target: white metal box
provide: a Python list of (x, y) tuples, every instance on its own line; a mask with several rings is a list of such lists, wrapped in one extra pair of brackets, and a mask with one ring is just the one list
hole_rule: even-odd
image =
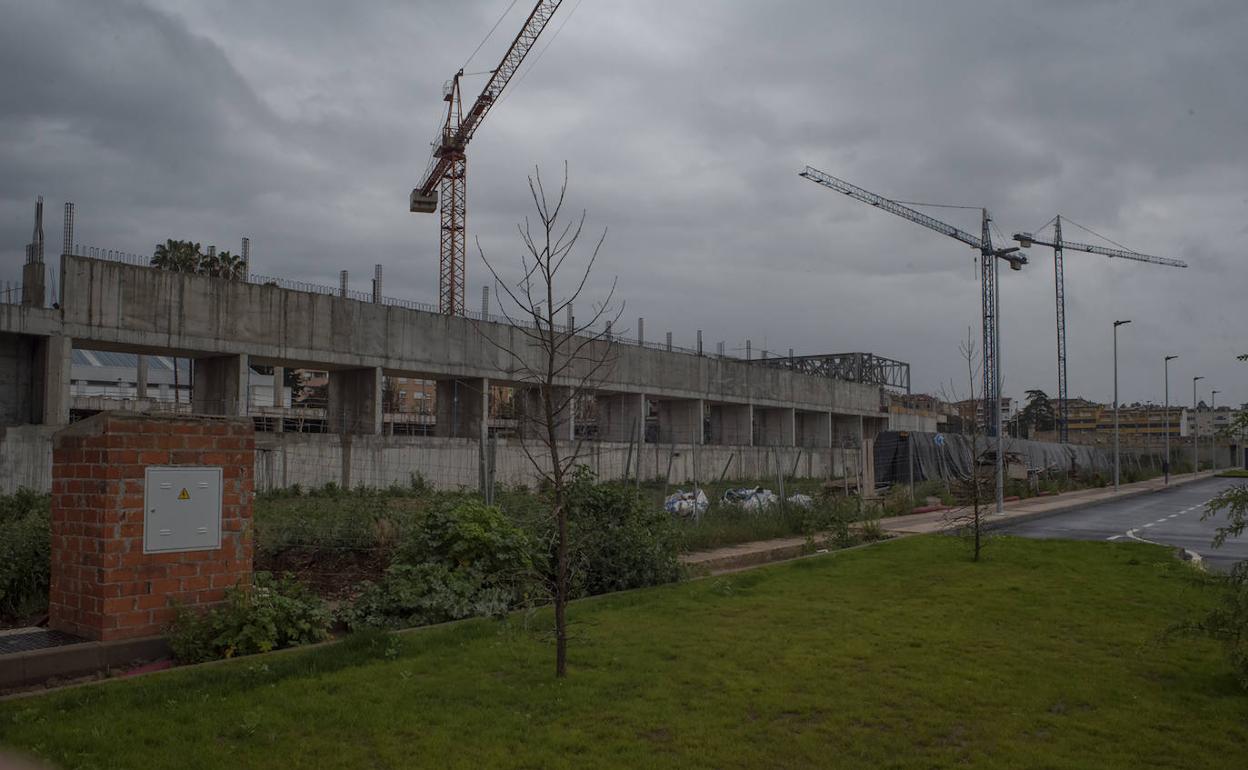
[(222, 496), (222, 469), (218, 467), (176, 466), (150, 466), (145, 469), (145, 502), (144, 553), (208, 550), (219, 548), (221, 544)]

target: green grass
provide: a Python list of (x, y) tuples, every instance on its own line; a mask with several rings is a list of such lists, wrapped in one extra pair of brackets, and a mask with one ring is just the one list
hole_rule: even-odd
[(857, 767), (1242, 768), (1248, 745), (1248, 696), (1238, 689), (1215, 644), (1204, 640), (1158, 641), (1166, 626), (1209, 605), (1209, 585), (1158, 546), (993, 539), (979, 565), (967, 560), (965, 544), (948, 536), (906, 539), (724, 577), (604, 597), (574, 605), (570, 678), (556, 682), (545, 614), (507, 621), (475, 621), (393, 637), (359, 636), (337, 646), (263, 657), (0, 703), (0, 741), (70, 767), (124, 768), (589, 767)]
[(1248, 470), (1242, 469), (1232, 469), (1220, 472), (1216, 474), (1218, 477), (1231, 478), (1248, 478)]

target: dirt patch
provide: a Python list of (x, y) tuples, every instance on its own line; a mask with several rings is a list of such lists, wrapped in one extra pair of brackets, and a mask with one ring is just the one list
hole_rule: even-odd
[(378, 581), (383, 575), (390, 562), (389, 554), (373, 551), (302, 548), (285, 550), (277, 553), (257, 555), (255, 566), (256, 571), (267, 571), (276, 574), (291, 573), (320, 597), (328, 601), (353, 598), (358, 592), (358, 585), (364, 581)]

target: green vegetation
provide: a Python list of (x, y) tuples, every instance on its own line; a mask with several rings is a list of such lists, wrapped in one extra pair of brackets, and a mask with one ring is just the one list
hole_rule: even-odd
[(50, 545), (49, 496), (24, 489), (12, 495), (0, 495), (0, 625), (19, 623), (46, 610), (50, 567)]
[(321, 641), (328, 639), (331, 616), (323, 602), (287, 575), (277, 580), (267, 573), (256, 573), (252, 586), (228, 588), (224, 603), (203, 612), (179, 606), (168, 633), (171, 648), (178, 661), (189, 663), (267, 652), (276, 649)]
[(1248, 478), (1248, 470), (1242, 469), (1232, 469), (1220, 472), (1216, 474), (1218, 477), (1229, 478)]
[(475, 620), (398, 636), (363, 634), (331, 646), (169, 673), (0, 703), (0, 733), (5, 743), (70, 768), (372, 767), (780, 767), (840, 765), (862, 767), (1240, 767), (1248, 735), (1248, 704), (1212, 640), (1164, 644), (1159, 638), (1174, 616), (1215, 603), (1205, 581), (1162, 548), (1134, 543), (1051, 542), (998, 538), (984, 561), (974, 565), (952, 537), (910, 538), (734, 575), (608, 596), (575, 605), (569, 679), (553, 680), (545, 611), (504, 621)]
[(401, 628), (485, 615), (502, 615), (528, 598), (528, 587), (532, 581), (534, 552), (532, 541), (497, 509), (471, 500), (453, 505), (436, 505), (426, 512), (420, 525), (405, 533), (381, 582), (364, 582), (361, 595), (344, 608), (343, 617), (350, 627)]

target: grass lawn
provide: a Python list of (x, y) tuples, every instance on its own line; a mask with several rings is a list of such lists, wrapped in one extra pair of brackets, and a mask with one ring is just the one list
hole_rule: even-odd
[(993, 538), (980, 565), (967, 561), (964, 543), (948, 537), (910, 538), (734, 575), (605, 597), (575, 604), (570, 678), (555, 682), (547, 614), (505, 622), (477, 621), (392, 637), (362, 636), (331, 647), (256, 658), (0, 703), (0, 743), (37, 753), (67, 767), (123, 768), (644, 767), (859, 767), (1244, 768), (1248, 754), (1248, 696), (1237, 688), (1217, 645), (1201, 639), (1158, 643), (1160, 631), (1213, 599), (1206, 584), (1159, 546)]
[(1242, 469), (1231, 469), (1220, 472), (1216, 474), (1218, 477), (1235, 478), (1248, 478), (1248, 470)]

